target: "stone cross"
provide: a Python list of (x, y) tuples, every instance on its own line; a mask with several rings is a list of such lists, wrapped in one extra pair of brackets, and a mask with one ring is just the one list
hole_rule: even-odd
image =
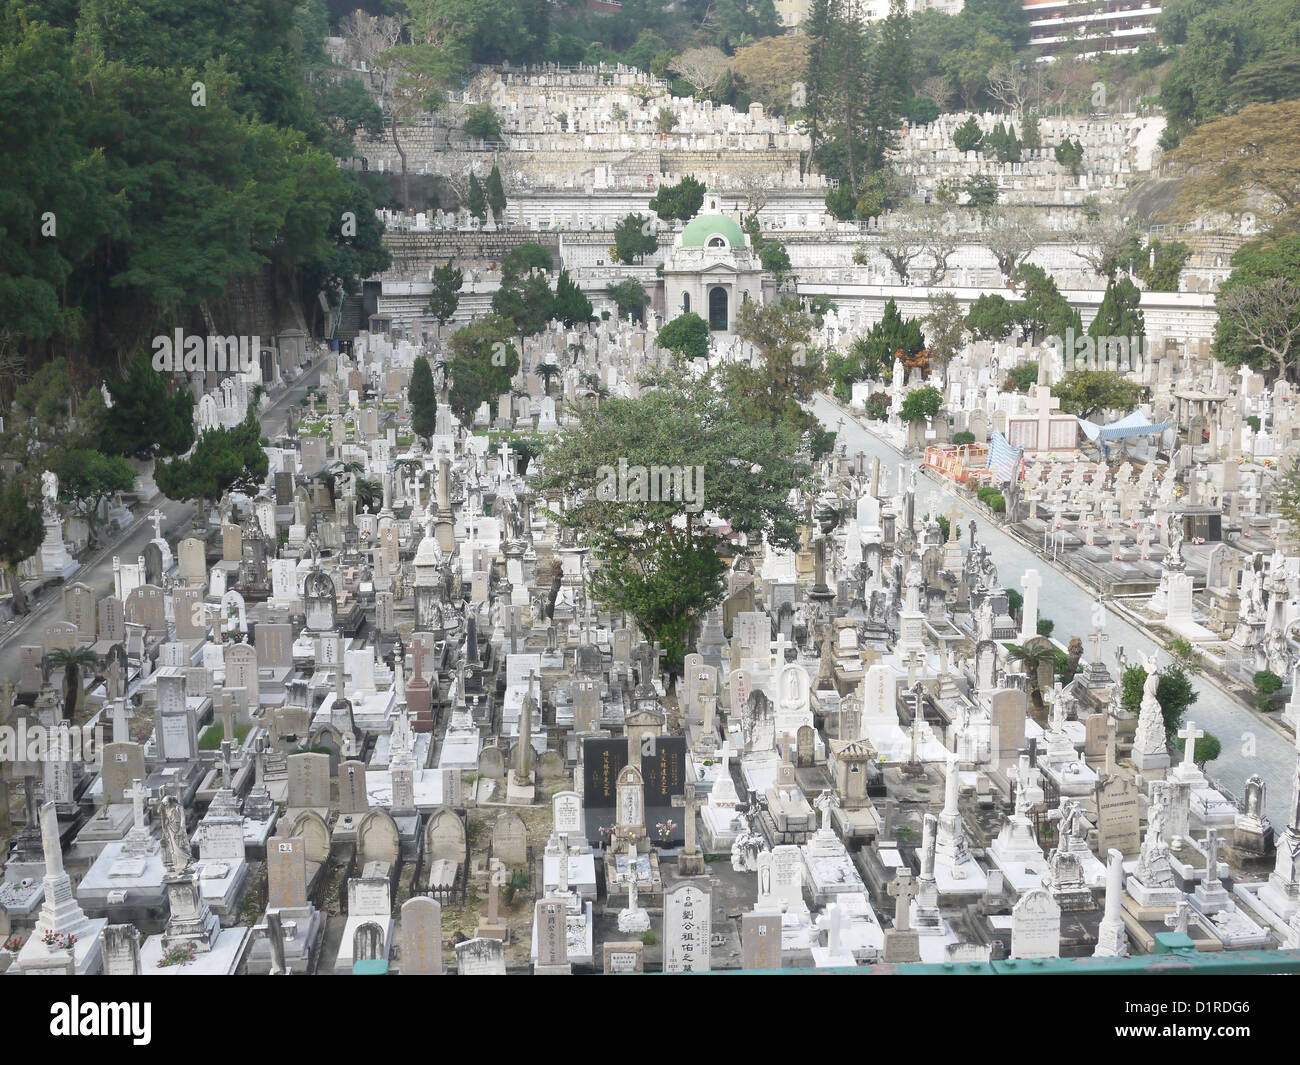
[(568, 833), (559, 833), (560, 851), (558, 858), (558, 869), (557, 888), (560, 893), (567, 893), (569, 885), (569, 866), (568, 862), (569, 856)]
[(693, 856), (696, 852), (696, 813), (701, 803), (697, 798), (695, 784), (686, 782), (683, 789), (683, 794), (671, 796), (671, 804), (675, 807), (684, 808), (685, 853)]
[(1103, 633), (1101, 626), (1099, 624), (1094, 630), (1086, 639), (1092, 646), (1092, 660), (1096, 662), (1101, 662), (1101, 644), (1109, 640), (1109, 636)]
[(819, 810), (821, 815), (820, 822), (820, 828), (822, 832), (833, 832), (830, 822), (832, 809), (840, 805), (838, 797), (829, 789), (824, 789), (813, 803)]
[(1219, 880), (1217, 869), (1218, 863), (1219, 842), (1216, 829), (1210, 828), (1207, 832), (1205, 847), (1207, 859), (1207, 865), (1205, 881), (1205, 887), (1208, 892)]
[(231, 790), (231, 757), (233, 745), (230, 740), (223, 740), (221, 743), (221, 753), (220, 764), (224, 790)]
[(223, 740), (233, 742), (235, 737), (234, 730), (234, 720), (238, 712), (238, 707), (231, 693), (223, 691), (220, 705), (214, 712), (222, 718), (223, 732)]
[(1037, 430), (1036, 449), (1044, 451), (1048, 450), (1050, 423), (1052, 412), (1060, 408), (1060, 399), (1052, 395), (1050, 388), (1044, 385), (1036, 385), (1032, 390), (1033, 396), (1028, 403), (1029, 410), (1037, 422)]
[(948, 538), (949, 542), (959, 542), (960, 536), (960, 524), (961, 512), (955, 500), (945, 516), (949, 522), (949, 534)]
[(164, 512), (160, 509), (155, 509), (149, 516), (154, 527), (155, 539), (162, 538), (161, 526), (164, 516)]
[(1189, 720), (1184, 728), (1180, 729), (1177, 734), (1180, 738), (1184, 739), (1185, 746), (1183, 764), (1184, 770), (1195, 770), (1195, 741), (1205, 736), (1205, 732), (1197, 729), (1194, 721)]
[(903, 932), (910, 930), (910, 904), (917, 894), (917, 888), (910, 869), (902, 868), (896, 874), (894, 879), (888, 886), (888, 894), (896, 899), (894, 927), (896, 931)]
[(1187, 935), (1190, 912), (1190, 906), (1186, 899), (1180, 899), (1174, 912), (1165, 916), (1164, 924), (1175, 931)]

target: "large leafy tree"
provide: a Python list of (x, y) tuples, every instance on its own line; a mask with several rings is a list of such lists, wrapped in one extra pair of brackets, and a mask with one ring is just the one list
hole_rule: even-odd
[[(1176, 661), (1161, 670), (1156, 695), (1163, 716), (1168, 742), (1173, 743), (1188, 708), (1198, 700), (1198, 694), (1192, 684), (1189, 668), (1182, 662)], [(1143, 666), (1131, 666), (1125, 670), (1121, 680), (1122, 686), (1121, 703), (1124, 708), (1135, 713), (1140, 709), (1147, 672)]]
[(1081, 316), (1060, 293), (1052, 277), (1042, 268), (1032, 264), (1022, 263), (1015, 272), (1015, 280), (1025, 296), (1017, 309), (1019, 320), (1036, 344), (1048, 336), (1066, 337), (1068, 330), (1073, 329), (1076, 336), (1083, 335)]
[(515, 322), (491, 313), (455, 332), (450, 339), (448, 370), (452, 380), (448, 403), (463, 424), (469, 425), (481, 404), (492, 401), (510, 388), (510, 382), (519, 369), (519, 354), (511, 340), (516, 332)]
[(685, 312), (664, 325), (657, 334), (657, 342), (660, 348), (670, 351), (681, 358), (689, 360), (707, 357), (709, 344), (708, 325), (701, 316), (693, 312)]
[(44, 525), (40, 511), (32, 502), (31, 495), (16, 478), (0, 482), (0, 564), (4, 565), (12, 596), (14, 613), (20, 615), (28, 613), (30, 608), (18, 575), (18, 567), (38, 551), (44, 538)]
[(633, 213), (625, 216), (615, 226), (614, 233), (616, 254), (619, 262), (630, 264), (635, 262), (646, 255), (652, 254), (658, 249), (658, 241), (653, 226), (653, 218)]
[(620, 316), (626, 315), (635, 320), (639, 321), (643, 319), (644, 307), (648, 299), (647, 293), (640, 281), (633, 277), (609, 286), (608, 293), (615, 304)]
[[(797, 458), (798, 442), (784, 426), (773, 428), (747, 421), (707, 377), (699, 382), (677, 375), (664, 375), (636, 399), (612, 398), (579, 411), (579, 425), (554, 443), (545, 454), (541, 490), (566, 500), (561, 520), (579, 531), (601, 564), (592, 582), (592, 592), (612, 609), (628, 611), (648, 636), (663, 642), (670, 667), (678, 669), (702, 614), (719, 602), (724, 594), (724, 543), (712, 534), (705, 514), (716, 514), (755, 544), (765, 538), (777, 547), (795, 546), (799, 515), (787, 502), (792, 488), (810, 488), (811, 468)], [(647, 481), (656, 468), (690, 471), (695, 491), (659, 491)], [(632, 471), (625, 486), (617, 482), (619, 466)], [(647, 483), (637, 479), (636, 469), (646, 470)]]
[(1216, 324), (1214, 349), (1216, 357), (1229, 366), (1248, 364), (1256, 369), (1283, 376), (1295, 376), (1297, 356), (1300, 352), (1300, 235), (1288, 234), (1275, 239), (1256, 241), (1242, 247), (1234, 256), (1232, 273), (1220, 287), (1216, 300), (1219, 316)]
[(1141, 386), (1127, 380), (1118, 373), (1110, 370), (1077, 369), (1067, 372), (1052, 388), (1052, 393), (1060, 399), (1062, 410), (1089, 420), (1102, 411), (1130, 411), (1140, 399), (1142, 391)]
[(1247, 212), (1257, 215), (1261, 230), (1269, 225), (1282, 230), (1293, 227), (1300, 209), (1300, 98), (1280, 102), (1250, 104), (1234, 115), (1213, 119), (1182, 140), (1180, 146), (1164, 158), (1174, 175), (1182, 177), (1176, 207), (1180, 217), (1194, 217), (1210, 211)]
[(812, 319), (793, 298), (758, 305), (755, 301), (744, 302), (739, 313), (736, 327), (737, 337), (752, 346), (753, 357), (748, 361), (735, 361), (726, 367), (726, 389), (739, 406), (742, 416), (773, 428), (783, 422), (802, 432), (808, 415), (801, 407), (829, 382), (822, 353), (811, 347)]
[(687, 221), (695, 216), (702, 206), (705, 190), (704, 184), (688, 174), (674, 186), (660, 185), (655, 196), (649, 201), (649, 207), (664, 221)]
[(1013, 307), (1004, 297), (996, 293), (982, 293), (972, 304), (966, 318), (966, 326), (976, 340), (1002, 340), (1009, 336), (1014, 328), (1016, 319)]
[(59, 495), (86, 522), (92, 544), (98, 540), (99, 514), (103, 504), (117, 493), (129, 491), (133, 487), (135, 472), (128, 460), (120, 456), (106, 455), (94, 449), (85, 448), (57, 452), (49, 465), (59, 477)]
[(147, 356), (141, 355), (131, 362), (125, 377), (108, 385), (113, 402), (105, 418), (101, 447), (106, 453), (144, 460), (181, 454), (189, 449), (194, 442), (193, 397), (186, 388), (169, 392), (165, 378), (151, 364)]
[(260, 442), (261, 429), (255, 414), (251, 409), (243, 422), (230, 428), (221, 427), (210, 429), (200, 435), (192, 451), (186, 456), (159, 463), (155, 473), (155, 480), (162, 493), (175, 500), (198, 500), (200, 512), (206, 509), (205, 503), (219, 498), (228, 489), (251, 493), (265, 480), (269, 466), (269, 459)]

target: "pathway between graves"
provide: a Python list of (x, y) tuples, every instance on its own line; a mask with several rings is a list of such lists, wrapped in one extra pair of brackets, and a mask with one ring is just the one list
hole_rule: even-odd
[[(1244, 794), (1246, 778), (1257, 773), (1267, 782), (1267, 813), (1279, 829), (1288, 823), (1292, 775), (1296, 765), (1296, 749), (1287, 735), (1255, 717), (1206, 676), (1197, 677), (1198, 700), (1188, 711), (1186, 717), (1216, 735), (1223, 745), (1220, 757), (1208, 766), (1208, 775), (1236, 797)], [(1078, 586), (1065, 572), (1003, 531), (956, 493), (948, 493), (968, 517), (979, 518), (978, 540), (989, 546), (1005, 587), (1019, 589), (1019, 579), (1026, 569), (1036, 568), (1044, 580), (1039, 593), (1040, 616), (1055, 621), (1054, 638), (1066, 644), (1072, 636), (1086, 637), (1091, 630), (1096, 595)], [(882, 484), (892, 490), (897, 480), (885, 481), (883, 470), (894, 471), (900, 464), (907, 468), (919, 465), (919, 460), (905, 460), (899, 451), (865, 429), (855, 417), (823, 395), (812, 402), (811, 410), (827, 428), (837, 429), (850, 455), (860, 450), (882, 462)], [(1131, 662), (1136, 660), (1138, 651), (1154, 652), (1162, 646), (1106, 605), (1103, 631), (1111, 638), (1104, 653), (1113, 672), (1113, 648), (1123, 645)], [(917, 517), (929, 511), (931, 494), (940, 496), (940, 488), (918, 483)], [(937, 508), (945, 513), (951, 504), (944, 499)]]
[[(83, 583), (103, 594), (113, 590), (112, 557), (133, 559), (143, 554), (145, 546), (154, 536), (154, 527), (148, 516), (156, 508), (163, 512), (162, 531), (173, 541), (188, 534), (189, 524), (197, 512), (193, 504), (171, 501), (160, 495), (147, 503), (137, 506), (138, 518), (114, 540), (97, 551), (69, 581), (47, 590), (42, 600), (33, 606), (32, 612), (0, 634), (0, 674), (17, 677), (20, 667), (20, 647), (25, 643), (42, 644), (45, 625), (63, 619), (62, 592), (66, 585), (75, 582)], [(259, 416), (266, 437), (273, 438), (280, 434), (287, 423), (287, 412), (291, 405), (296, 404), (318, 376), (326, 362), (320, 359), (308, 370)]]

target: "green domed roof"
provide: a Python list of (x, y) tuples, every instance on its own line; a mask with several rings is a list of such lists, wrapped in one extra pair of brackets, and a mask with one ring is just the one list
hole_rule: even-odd
[(682, 247), (698, 247), (707, 246), (710, 238), (716, 236), (721, 236), (731, 248), (744, 248), (745, 241), (744, 234), (739, 224), (728, 216), (713, 214), (697, 216), (682, 229)]

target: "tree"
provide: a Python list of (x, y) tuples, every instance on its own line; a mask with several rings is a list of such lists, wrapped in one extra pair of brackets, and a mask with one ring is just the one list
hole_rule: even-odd
[(1072, 141), (1068, 137), (1054, 147), (1054, 155), (1057, 162), (1066, 167), (1074, 174), (1078, 174), (1083, 158), (1083, 148), (1080, 140), (1076, 139)]
[(974, 115), (969, 115), (963, 124), (954, 131), (953, 144), (958, 152), (966, 153), (978, 150), (983, 138), (982, 133)]
[(1073, 248), (1076, 255), (1089, 264), (1098, 276), (1113, 282), (1116, 272), (1131, 254), (1138, 235), (1136, 225), (1128, 219), (1108, 215), (1082, 228), (1078, 233)]
[(617, 262), (631, 264), (637, 262), (640, 258), (654, 253), (658, 247), (658, 241), (655, 233), (653, 220), (650, 216), (632, 213), (625, 216), (615, 225), (614, 234)]
[(426, 440), (434, 434), (436, 425), (437, 398), (435, 385), (430, 365), (425, 355), (418, 355), (414, 361), (411, 378), (408, 387), (408, 399), (410, 407), (412, 429), (420, 437)]
[(1145, 252), (1135, 256), (1134, 271), (1149, 291), (1168, 292), (1178, 292), (1180, 275), (1191, 255), (1191, 249), (1181, 241), (1161, 241), (1154, 238)]
[(985, 230), (984, 243), (996, 260), (1000, 272), (1007, 281), (1012, 281), (1018, 269), (1042, 242), (1043, 232), (1031, 212), (1023, 208), (1008, 208), (998, 213)]
[(200, 435), (194, 447), (187, 456), (160, 463), (155, 471), (155, 481), (163, 494), (174, 500), (198, 500), (200, 512), (206, 511), (206, 502), (220, 498), (228, 489), (253, 493), (265, 478), (269, 467), (268, 457), (261, 443), (261, 429), (255, 413), (250, 409), (244, 421), (236, 426), (209, 429)]
[(0, 482), (0, 562), (4, 567), (13, 602), (13, 610), (16, 615), (26, 615), (30, 608), (18, 574), (18, 567), (40, 549), (45, 533), (44, 523), (39, 509), (32, 504), (24, 487), (14, 478)]
[(111, 456), (90, 448), (80, 448), (73, 450), (63, 450), (55, 452), (49, 465), (59, 477), (59, 495), (86, 523), (91, 543), (98, 542), (99, 512), (103, 504), (117, 493), (130, 491), (134, 483), (135, 471), (128, 460), (120, 456)]
[(195, 399), (187, 389), (179, 389), (169, 394), (164, 376), (152, 367), (148, 356), (140, 355), (129, 365), (126, 377), (107, 385), (113, 404), (106, 413), (100, 449), (106, 453), (144, 460), (159, 456), (171, 456), (187, 451), (194, 441), (193, 405)]
[[(1173, 743), (1187, 709), (1197, 701), (1199, 695), (1192, 686), (1188, 670), (1179, 662), (1174, 662), (1161, 671), (1156, 696), (1161, 708), (1168, 741)], [(1122, 674), (1121, 704), (1126, 709), (1136, 713), (1140, 709), (1147, 673), (1143, 666), (1130, 666)]]
[[(1222, 747), (1221, 741), (1212, 733), (1207, 731), (1196, 739), (1193, 751), (1193, 761), (1203, 770), (1206, 764), (1217, 759), (1221, 753)], [(1180, 755), (1186, 751), (1186, 740), (1179, 737), (1176, 741), (1176, 746)]]
[(707, 358), (709, 345), (708, 325), (701, 316), (693, 312), (685, 312), (664, 325), (658, 332), (657, 341), (659, 347), (672, 352), (678, 357), (689, 361), (699, 358)]
[(1098, 310), (1088, 329), (1088, 336), (1098, 340), (1098, 360), (1105, 360), (1110, 353), (1107, 349), (1121, 341), (1126, 342), (1131, 338), (1140, 345), (1145, 333), (1144, 316), (1139, 307), (1141, 292), (1127, 276), (1109, 282)]
[(964, 345), (965, 324), (959, 301), (951, 292), (931, 294), (929, 302), (930, 313), (922, 319), (922, 326), (925, 332), (931, 362), (941, 376), (945, 376), (949, 362), (962, 352)]
[(93, 673), (98, 661), (96, 654), (90, 647), (59, 648), (49, 653), (46, 659), (50, 667), (63, 670), (62, 686), (63, 690), (63, 717), (65, 721), (73, 721), (80, 710), (84, 693), (82, 683), (83, 672)]
[(728, 59), (721, 49), (711, 46), (689, 48), (669, 63), (668, 70), (684, 79), (698, 92), (708, 91), (728, 68)]
[(399, 136), (399, 127), (417, 113), (435, 110), (445, 102), (445, 90), (457, 76), (457, 60), (451, 53), (430, 45), (399, 45), (384, 52), (377, 62), (390, 76), (392, 100), (389, 113), (391, 139), (401, 162), (403, 207), (410, 207), (409, 182), (406, 153)]
[(1272, 494), (1273, 506), (1287, 523), (1291, 537), (1300, 536), (1300, 456), (1293, 456), (1289, 462), (1280, 472)]
[(940, 74), (925, 78), (917, 90), (917, 96), (932, 102), (939, 111), (943, 111), (947, 106), (953, 95), (954, 90), (951, 80), (944, 75)]
[(655, 121), (656, 131), (662, 134), (666, 134), (672, 131), (678, 124), (678, 119), (676, 113), (667, 107), (662, 107), (657, 110)]
[(489, 314), (458, 330), (450, 338), (448, 368), (452, 383), (447, 402), (464, 426), (472, 425), (474, 415), (482, 404), (494, 400), (509, 389), (511, 380), (518, 371), (520, 361), (518, 351), (511, 341), (518, 328), (513, 321), (495, 314)]
[(810, 49), (809, 37), (805, 34), (794, 36), (783, 35), (764, 38), (737, 50), (731, 62), (731, 69), (751, 98), (762, 103), (767, 113), (783, 114), (796, 105), (792, 101), (794, 84), (805, 81)]
[(1289, 234), (1279, 237), (1255, 241), (1241, 247), (1232, 258), (1233, 273), (1220, 286), (1216, 301), (1219, 317), (1216, 324), (1214, 350), (1216, 357), (1229, 366), (1248, 364), (1257, 369), (1280, 375), (1288, 375), (1300, 327), (1300, 235)]
[(648, 203), (662, 221), (687, 221), (695, 216), (702, 205), (705, 192), (705, 185), (689, 175), (673, 186), (660, 185), (656, 194)]
[(486, 182), (484, 189), (487, 205), (492, 211), (494, 216), (498, 223), (503, 219), (507, 203), (501, 175), (498, 165), (494, 162)]
[(485, 140), (499, 140), (501, 135), (501, 128), (500, 121), (490, 103), (471, 105), (462, 124), (463, 131), (470, 136)]
[(1036, 111), (1031, 110), (1025, 116), (1022, 122), (1021, 139), (1024, 148), (1035, 149), (1041, 147), (1041, 136), (1039, 128), (1039, 119)]
[(1106, 370), (1078, 369), (1068, 371), (1052, 389), (1052, 393), (1061, 400), (1062, 410), (1085, 419), (1092, 419), (1094, 415), (1107, 410), (1131, 410), (1141, 397), (1142, 390), (1140, 386), (1126, 380), (1117, 372)]
[(534, 271), (522, 276), (504, 273), (502, 284), (493, 297), (491, 304), (493, 312), (501, 318), (510, 320), (514, 325), (520, 338), (537, 334), (543, 330), (554, 315), (554, 297), (544, 274), (539, 271)]
[(483, 188), (476, 175), (471, 171), (469, 179), (468, 193), (465, 205), (470, 214), (486, 222), (487, 202)]
[(1189, 219), (1210, 212), (1253, 212), (1265, 226), (1283, 230), (1292, 228), (1300, 201), (1300, 98), (1276, 103), (1251, 103), (1236, 114), (1208, 121), (1164, 158), (1171, 174), (1182, 178), (1175, 206), (1176, 216)]
[(828, 383), (824, 360), (818, 351), (809, 349), (812, 327), (811, 318), (794, 299), (787, 298), (764, 304), (749, 300), (743, 304), (738, 315), (736, 330), (738, 338), (752, 346), (756, 360), (732, 362), (726, 368), (725, 385), (745, 418), (775, 428), (782, 420), (803, 430), (806, 414), (799, 404), (807, 402)]
[(908, 392), (903, 402), (900, 412), (901, 419), (907, 423), (933, 419), (937, 416), (942, 403), (942, 394), (934, 387), (926, 386)]
[(527, 242), (514, 246), (505, 256), (502, 262), (502, 277), (522, 275), (532, 271), (550, 272), (553, 265), (551, 253), (546, 247), (535, 242)]
[(996, 177), (989, 175), (972, 175), (965, 183), (963, 187), (968, 197), (967, 206), (984, 212), (997, 204), (999, 195), (998, 183)]
[(989, 69), (986, 91), (990, 97), (1002, 104), (1016, 114), (1020, 113), (1023, 108), (1026, 96), (1033, 82), (1033, 76), (1027, 66), (1019, 59), (1009, 59), (998, 63)]
[(710, 534), (709, 516), (716, 515), (747, 540), (791, 548), (798, 543), (799, 514), (787, 501), (795, 487), (810, 488), (810, 467), (791, 458), (797, 445), (786, 427), (773, 429), (744, 420), (731, 402), (710, 385), (673, 374), (660, 376), (636, 399), (617, 397), (578, 410), (579, 423), (548, 447), (538, 491), (565, 500), (561, 523), (576, 529), (600, 562), (589, 588), (608, 609), (630, 613), (649, 639), (661, 641), (671, 669), (678, 669), (701, 617), (725, 595), (724, 541)]
[(1037, 643), (1032, 647), (1009, 643), (1006, 647), (1007, 657), (1010, 661), (1019, 663), (1029, 680), (1031, 700), (1035, 709), (1041, 711), (1044, 707), (1040, 677), (1040, 667), (1049, 666), (1055, 675), (1057, 662), (1056, 649), (1047, 642)]
[(552, 317), (564, 323), (568, 328), (591, 321), (593, 308), (591, 302), (571, 278), (566, 269), (561, 269), (558, 278), (551, 313)]
[(1253, 682), (1257, 693), (1256, 702), (1257, 708), (1266, 713), (1274, 709), (1274, 695), (1284, 687), (1285, 683), (1281, 677), (1269, 670), (1260, 670), (1253, 675)]
[(1042, 268), (1030, 263), (1023, 263), (1016, 269), (1014, 280), (1022, 289), (1024, 297), (1017, 309), (1019, 320), (1035, 345), (1047, 336), (1065, 337), (1072, 328), (1076, 337), (1083, 334), (1081, 316), (1060, 293), (1053, 279)]
[(992, 293), (982, 293), (972, 304), (965, 323), (973, 338), (979, 340), (1003, 340), (1011, 334), (1016, 320), (1015, 312), (1010, 303), (1000, 294)]
[(1249, 350), (1264, 357), (1281, 378), (1287, 378), (1293, 351), (1300, 333), (1300, 286), (1286, 278), (1274, 277), (1266, 279), (1254, 286), (1240, 285), (1220, 294), (1216, 302), (1221, 315), (1247, 343)]
[(552, 362), (541, 362), (534, 369), (534, 374), (542, 379), (545, 395), (550, 395), (552, 382), (554, 378), (560, 375), (561, 371), (559, 366)]
[(620, 317), (625, 315), (640, 322), (643, 318), (644, 307), (648, 299), (647, 293), (640, 281), (633, 277), (609, 286), (608, 294), (617, 307)]
[(432, 270), (433, 289), (425, 308), (425, 313), (433, 315), (440, 325), (445, 325), (455, 314), (459, 304), (459, 294), (463, 284), (463, 271), (450, 260)]

